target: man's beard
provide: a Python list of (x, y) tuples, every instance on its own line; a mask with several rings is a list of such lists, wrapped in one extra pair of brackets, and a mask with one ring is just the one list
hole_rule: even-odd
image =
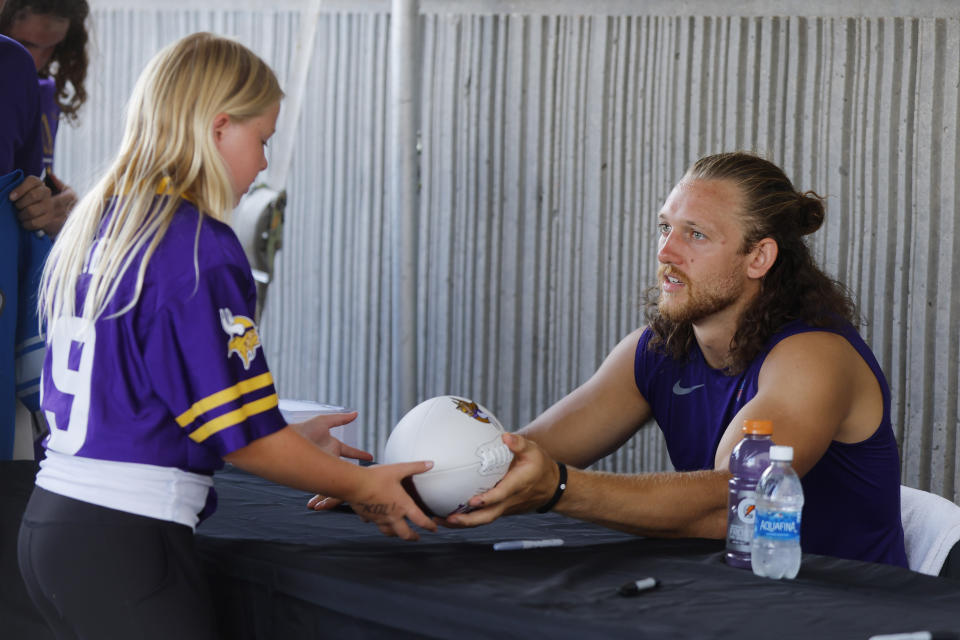
[[(739, 299), (744, 289), (743, 282), (738, 280), (731, 274), (724, 278), (717, 279), (709, 291), (700, 286), (694, 286), (686, 274), (674, 267), (667, 265), (661, 265), (658, 270), (658, 283), (661, 289), (658, 301), (658, 312), (665, 319), (675, 325), (693, 324), (707, 317), (727, 309)], [(662, 290), (663, 278), (669, 274), (681, 280), (686, 290), (686, 300), (679, 303), (667, 304), (668, 296), (677, 294), (665, 294)]]

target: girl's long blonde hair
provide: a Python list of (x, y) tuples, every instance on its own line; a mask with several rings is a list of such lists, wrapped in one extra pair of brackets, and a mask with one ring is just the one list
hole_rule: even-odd
[[(115, 315), (129, 311), (139, 299), (148, 262), (167, 231), (182, 197), (188, 197), (201, 213), (223, 221), (235, 205), (229, 172), (214, 142), (213, 120), (223, 112), (233, 121), (243, 121), (263, 114), (284, 96), (273, 72), (258, 56), (236, 41), (206, 33), (192, 34), (164, 48), (148, 64), (139, 77), (126, 109), (126, 124), (119, 153), (102, 179), (76, 205), (59, 235), (43, 271), (38, 309), (49, 331), (59, 317), (80, 316), (94, 323), (105, 311), (126, 271), (139, 253), (146, 248), (138, 269), (134, 294)], [(91, 275), (82, 309), (76, 310), (76, 283), (85, 270)], [(195, 244), (194, 266), (198, 269)]]

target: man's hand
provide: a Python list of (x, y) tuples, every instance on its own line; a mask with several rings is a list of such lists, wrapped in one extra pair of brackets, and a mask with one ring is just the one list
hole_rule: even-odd
[(41, 230), (52, 237), (58, 234), (77, 199), (75, 192), (52, 174), (48, 175), (59, 192), (55, 197), (50, 188), (35, 176), (29, 176), (11, 192), (9, 197), (18, 210), (18, 215), (21, 225), (28, 230)]
[(556, 463), (533, 441), (515, 434), (507, 433), (502, 436), (502, 440), (510, 449), (514, 455), (509, 471), (494, 488), (470, 499), (468, 504), (474, 510), (463, 514), (453, 514), (442, 523), (452, 527), (470, 527), (491, 522), (503, 515), (533, 511), (548, 502), (555, 492), (559, 478), (559, 471)]
[(54, 218), (49, 225), (44, 226), (44, 231), (52, 237), (58, 234), (70, 212), (76, 204), (78, 198), (75, 192), (72, 188), (61, 181), (52, 171), (48, 170), (47, 175), (48, 184), (53, 183)]
[(433, 467), (433, 462), (412, 462), (372, 466), (364, 469), (365, 481), (347, 496), (351, 508), (365, 521), (373, 522), (385, 536), (395, 536), (411, 541), (420, 539), (418, 535), (410, 526), (407, 520), (429, 531), (436, 531), (437, 525), (433, 520), (424, 514), (402, 486), (401, 481), (408, 476), (427, 471)]

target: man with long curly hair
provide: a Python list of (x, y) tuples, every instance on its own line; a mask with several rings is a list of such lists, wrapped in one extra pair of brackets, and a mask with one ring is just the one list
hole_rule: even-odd
[[(450, 517), (452, 526), (480, 525), (506, 513), (554, 509), (567, 515), (648, 536), (724, 538), (726, 532), (728, 463), (745, 419), (773, 420), (773, 442), (795, 449), (793, 466), (802, 479), (805, 496), (800, 543), (806, 552), (907, 566), (899, 506), (900, 460), (890, 420), (890, 396), (886, 379), (874, 355), (857, 332), (855, 307), (845, 288), (818, 269), (802, 237), (819, 229), (825, 216), (823, 199), (812, 192), (798, 192), (779, 167), (750, 153), (725, 153), (698, 159), (670, 193), (658, 216), (658, 280), (647, 296), (647, 325), (621, 340), (591, 378), (519, 432), (503, 436), (516, 455), (511, 470), (496, 488), (471, 500), (474, 512)], [(580, 470), (620, 447), (652, 417), (662, 430), (675, 472), (616, 474)]]

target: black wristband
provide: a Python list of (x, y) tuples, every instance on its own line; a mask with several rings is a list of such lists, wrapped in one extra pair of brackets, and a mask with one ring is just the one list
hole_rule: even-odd
[(551, 499), (545, 504), (536, 510), (537, 513), (545, 513), (549, 511), (555, 506), (562, 496), (566, 488), (567, 478), (567, 469), (565, 464), (561, 462), (557, 462), (559, 473), (559, 481), (555, 492)]

